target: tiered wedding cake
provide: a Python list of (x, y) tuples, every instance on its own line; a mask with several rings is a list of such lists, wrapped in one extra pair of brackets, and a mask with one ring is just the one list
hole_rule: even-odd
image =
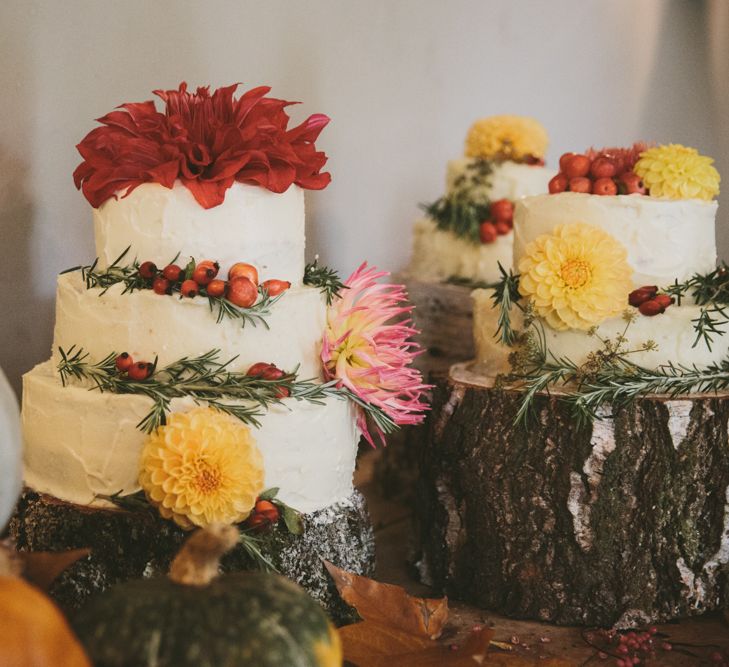
[[(305, 266), (304, 188), (321, 189), (329, 183), (329, 174), (321, 172), (327, 157), (313, 145), (329, 118), (318, 114), (289, 130), (285, 101), (267, 97), (268, 88), (256, 88), (235, 99), (235, 86), (190, 94), (183, 83), (178, 91), (156, 91), (166, 104), (162, 113), (150, 102), (126, 105), (108, 115), (78, 146), (84, 160), (74, 176), (93, 208), (97, 261), (59, 276), (53, 356), (24, 377), (23, 414), (26, 483), (54, 512), (62, 505), (81, 531), (94, 516), (106, 516), (114, 505), (147, 504), (185, 530), (215, 522), (242, 523), (244, 536), (279, 523), (296, 535), (313, 515), (312, 534), (301, 536), (313, 560), (306, 566), (297, 546), (289, 556), (266, 555), (286, 571), (319, 566), (318, 554), (355, 554), (355, 567), (369, 562), (371, 545), (348, 540), (362, 516), (361, 501), (351, 485), (360, 433), (369, 439), (403, 423), (418, 423), (422, 418), (422, 382), (410, 363), (418, 348), (409, 341), (413, 329), (399, 319), (409, 311), (400, 286), (375, 284), (385, 274), (363, 265), (344, 283), (317, 262)], [(18, 524), (25, 546), (33, 548), (69, 538), (44, 532), (50, 522), (34, 523), (32, 502)], [(121, 551), (139, 537), (132, 526), (117, 548)], [(153, 535), (134, 554), (156, 547)], [(359, 520), (341, 511), (352, 506)], [(311, 584), (310, 572), (296, 577)]]

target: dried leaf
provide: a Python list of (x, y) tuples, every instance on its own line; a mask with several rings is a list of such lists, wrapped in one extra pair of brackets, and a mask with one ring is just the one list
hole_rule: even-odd
[(421, 637), (435, 639), (439, 637), (448, 618), (448, 607), (447, 598), (437, 599), (428, 599), (409, 596), (403, 588), (393, 585), (380, 583), (370, 579), (344, 571), (327, 561), (323, 562), (332, 577), (343, 600), (355, 608), (363, 619)]
[(89, 555), (90, 549), (77, 549), (63, 552), (22, 552), (20, 556), (23, 563), (23, 570), (24, 578), (46, 592), (58, 576), (80, 559)]
[(472, 633), (464, 645), (455, 651), (446, 646), (440, 646), (425, 638), (416, 636), (378, 623), (364, 622), (340, 628), (339, 632), (343, 644), (345, 661), (359, 667), (437, 667), (471, 667), (487, 665), (486, 656), (493, 633), (492, 629), (484, 629)]

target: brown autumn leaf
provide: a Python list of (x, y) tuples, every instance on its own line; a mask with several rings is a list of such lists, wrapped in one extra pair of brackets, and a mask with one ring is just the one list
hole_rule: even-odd
[(341, 628), (339, 632), (342, 641), (345, 661), (358, 667), (435, 667), (471, 667), (487, 665), (486, 656), (493, 633), (492, 629), (483, 629), (472, 633), (462, 647), (455, 651), (446, 646), (439, 645), (432, 640), (410, 634), (379, 623), (366, 621)]
[(413, 635), (435, 639), (439, 637), (448, 618), (448, 605), (447, 598), (437, 599), (428, 599), (409, 596), (402, 587), (378, 582), (340, 569), (327, 561), (323, 562), (332, 577), (343, 600), (354, 608), (365, 621), (372, 621)]
[(76, 562), (90, 553), (90, 549), (76, 549), (62, 552), (19, 552), (19, 557), (22, 563), (22, 569), (24, 578), (46, 592), (58, 576)]

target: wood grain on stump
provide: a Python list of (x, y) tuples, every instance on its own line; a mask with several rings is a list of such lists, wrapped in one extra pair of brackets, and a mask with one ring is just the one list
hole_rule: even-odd
[[(59, 551), (82, 547), (91, 548), (90, 556), (77, 562), (54, 583), (50, 593), (63, 608), (69, 610), (79, 607), (92, 595), (124, 580), (167, 574), (172, 559), (189, 533), (160, 517), (154, 510), (133, 512), (117, 509), (97, 509), (75, 505), (27, 490), (22, 496), (10, 525), (10, 533), (18, 549), (30, 551)], [(282, 525), (260, 535), (260, 550), (274, 565), (279, 572), (300, 584), (339, 622), (352, 620), (353, 612), (341, 600), (321, 561), (325, 559), (348, 571), (370, 576), (374, 573), (374, 538), (363, 498), (356, 490), (348, 500), (304, 516), (304, 535), (291, 535)], [(252, 570), (254, 563), (243, 547), (239, 546), (223, 558), (222, 571)]]
[(646, 397), (612, 414), (606, 408), (592, 427), (580, 429), (556, 396), (538, 396), (535, 408), (538, 416), (526, 429), (512, 425), (522, 397), (519, 391), (495, 389), (486, 378), (473, 377), (463, 365), (454, 367), (449, 377), (438, 380), (426, 438), (420, 449), (417, 515), (421, 538), (420, 572), (424, 579), (452, 595), (509, 616), (569, 624), (627, 626), (699, 614), (707, 610), (729, 606), (729, 396)]

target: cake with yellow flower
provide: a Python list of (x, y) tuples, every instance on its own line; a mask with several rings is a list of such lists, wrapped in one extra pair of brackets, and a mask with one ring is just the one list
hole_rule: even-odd
[(363, 502), (351, 484), (360, 435), (374, 444), (399, 425), (422, 420), (424, 384), (410, 364), (417, 351), (407, 317), (410, 310), (402, 287), (380, 282), (386, 274), (364, 264), (346, 281), (316, 261), (305, 265), (304, 190), (326, 188), (331, 176), (322, 170), (327, 158), (314, 144), (329, 119), (319, 113), (290, 128), (286, 101), (270, 97), (268, 87), (253, 88), (236, 98), (236, 85), (191, 93), (183, 82), (177, 90), (154, 91), (164, 102), (160, 111), (152, 101), (124, 105), (106, 115), (77, 147), (83, 159), (73, 178), (92, 206), (97, 259), (59, 276), (52, 356), (24, 376), (23, 417), (26, 494), (13, 525), (21, 548), (80, 547), (93, 540), (90, 570), (81, 575), (86, 593), (124, 577), (164, 568), (183, 531), (213, 523), (239, 524), (244, 553), (239, 560), (277, 568), (327, 595), (320, 557), (337, 560), (364, 573), (372, 565), (371, 534)]
[(475, 122), (467, 134), (464, 157), (449, 162), (447, 166), (445, 195), (425, 208), (427, 216), (415, 223), (413, 252), (408, 271), (409, 277), (424, 281), (444, 281), (450, 279), (475, 282), (496, 282), (500, 277), (498, 263), (507, 268), (511, 266), (513, 205), (522, 197), (546, 192), (548, 182), (554, 173), (543, 166), (549, 138), (539, 121), (528, 117), (502, 115), (484, 118)]
[[(706, 367), (725, 358), (729, 350), (729, 337), (723, 336), (723, 317), (720, 313), (723, 270), (717, 271), (715, 224), (719, 178), (710, 158), (699, 155), (695, 149), (672, 145), (650, 147), (638, 143), (631, 147), (562, 155), (559, 174), (550, 181), (550, 193), (526, 198), (517, 204), (515, 215), (514, 266), (518, 274), (517, 317), (527, 309), (530, 323), (538, 324), (540, 341), (549, 358), (568, 359), (579, 367), (605, 350), (606, 346), (615, 345), (615, 354), (625, 354), (630, 363), (650, 369), (665, 367)], [(482, 320), (475, 327), (478, 360), (488, 361), (500, 336)], [(475, 294), (477, 311), (492, 310), (492, 295), (482, 291)]]

